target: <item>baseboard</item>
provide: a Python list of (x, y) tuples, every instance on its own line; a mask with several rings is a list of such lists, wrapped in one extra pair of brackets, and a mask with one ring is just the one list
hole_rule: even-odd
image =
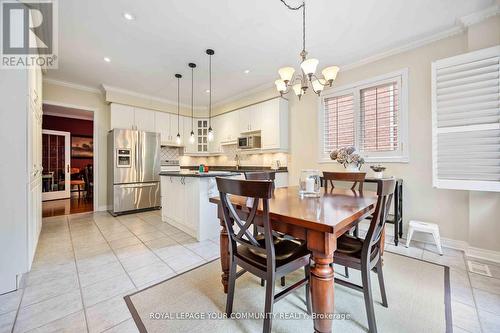
[(500, 263), (500, 252), (491, 250), (483, 249), (475, 247), (471, 247), (469, 246), (467, 250), (465, 252), (467, 256), (484, 260)]
[(106, 211), (108, 210), (108, 206), (106, 205), (101, 205), (100, 207), (99, 205), (95, 211)]

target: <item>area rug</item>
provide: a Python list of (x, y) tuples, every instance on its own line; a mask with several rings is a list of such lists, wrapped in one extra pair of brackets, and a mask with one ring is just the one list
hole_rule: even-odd
[[(220, 281), (221, 269), (219, 259), (125, 297), (126, 302), (139, 330), (145, 332), (262, 332), (262, 319), (255, 318), (263, 312), (265, 288), (260, 286), (260, 280), (248, 272), (238, 278), (236, 284), (233, 311), (235, 317), (231, 319), (224, 318), (224, 313), (226, 298)], [(382, 307), (376, 274), (372, 274), (372, 283), (378, 332), (419, 332), (452, 332), (449, 287), (449, 271), (448, 267), (392, 253), (386, 252), (384, 256), (384, 272), (389, 308)], [(336, 284), (335, 291), (335, 312), (338, 318), (333, 321), (333, 332), (368, 332), (368, 327), (362, 293)], [(305, 314), (304, 287), (274, 304), (273, 332), (313, 332), (313, 321)], [(299, 271), (286, 277), (287, 286), (301, 279), (304, 271)], [(360, 284), (360, 274), (354, 270), (350, 270), (350, 280)], [(336, 268), (338, 272), (344, 272), (341, 267)], [(277, 283), (277, 292), (282, 288)]]

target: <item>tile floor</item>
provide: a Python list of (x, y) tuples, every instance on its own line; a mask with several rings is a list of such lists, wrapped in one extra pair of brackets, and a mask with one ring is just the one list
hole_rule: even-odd
[[(45, 218), (32, 271), (24, 278), (22, 288), (15, 292), (0, 295), (0, 332), (138, 332), (125, 303), (123, 296), (202, 264), (219, 256), (218, 239), (199, 242), (172, 226), (161, 221), (159, 211), (154, 211), (115, 218), (103, 212)], [(500, 264), (488, 262), (493, 278), (468, 272), (463, 252), (445, 248), (444, 256), (439, 256), (434, 246), (414, 241), (408, 249), (401, 245), (397, 247), (392, 244), (391, 229), (388, 225), (386, 250), (450, 266), (453, 326), (455, 333), (473, 332), (500, 332)], [(362, 224), (360, 228), (361, 236), (368, 225)]]

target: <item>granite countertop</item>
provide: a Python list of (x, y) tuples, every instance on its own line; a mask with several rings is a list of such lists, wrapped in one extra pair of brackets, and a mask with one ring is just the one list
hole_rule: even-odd
[[(271, 169), (270, 167), (254, 166), (241, 166), (237, 170), (235, 166), (209, 166), (209, 170), (214, 171), (225, 171), (241, 173), (245, 172), (268, 171), (272, 171), (281, 173), (282, 172), (288, 172), (287, 167), (281, 167), (277, 170)], [(198, 166), (181, 166), (181, 169), (186, 170), (186, 169), (191, 170), (198, 170)]]
[(223, 177), (226, 176), (235, 176), (240, 175), (240, 172), (222, 171), (210, 171), (206, 173), (201, 173), (197, 171), (187, 170), (183, 170), (181, 171), (164, 171), (160, 172), (160, 176), (181, 177), (197, 177), (201, 178), (210, 177), (215, 177), (219, 176)]

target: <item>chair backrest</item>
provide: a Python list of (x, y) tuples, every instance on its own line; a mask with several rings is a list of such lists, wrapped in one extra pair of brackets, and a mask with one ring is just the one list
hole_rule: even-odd
[(392, 200), (395, 189), (396, 181), (395, 179), (378, 179), (377, 193), (378, 197), (374, 213), (367, 233), (363, 242), (362, 259), (369, 261), (373, 248), (381, 249), (382, 234)]
[(271, 180), (273, 183), (273, 190), (275, 186), (275, 172), (259, 171), (254, 171), (252, 172), (245, 172), (245, 179), (248, 180)]
[(354, 190), (356, 189), (356, 185), (359, 184), (359, 191), (362, 192), (363, 190), (363, 186), (366, 174), (361, 172), (327, 172), (323, 171), (323, 181), (326, 192), (328, 189), (328, 183), (332, 184), (331, 185), (332, 189), (334, 188), (334, 181), (353, 182), (351, 189)]
[[(268, 268), (273, 267), (275, 260), (274, 244), (272, 238), (272, 230), (269, 218), (269, 200), (272, 196), (272, 181), (268, 180), (241, 180), (218, 177), (216, 177), (217, 186), (219, 190), (225, 225), (229, 236), (229, 249), (231, 256), (237, 253), (237, 244), (242, 245), (258, 253), (266, 254)], [(244, 221), (238, 214), (235, 207), (230, 200), (229, 195), (234, 195), (243, 197), (247, 197), (247, 206), (249, 210)], [(259, 217), (262, 218), (265, 240), (264, 244), (259, 243), (254, 235), (251, 231), (256, 219), (258, 208), (261, 201), (262, 203), (262, 213), (259, 213)], [(232, 221), (238, 226), (239, 230), (235, 231)]]

